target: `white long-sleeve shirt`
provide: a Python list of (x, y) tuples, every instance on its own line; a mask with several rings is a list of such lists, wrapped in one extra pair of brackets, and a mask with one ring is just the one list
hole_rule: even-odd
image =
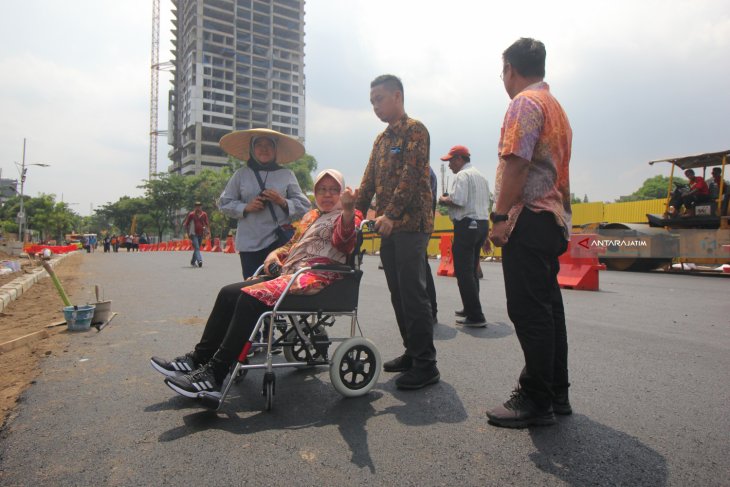
[(467, 217), (476, 220), (488, 220), (489, 216), (490, 196), (488, 180), (470, 163), (466, 163), (462, 168), (455, 176), (452, 192), (448, 195), (455, 206), (448, 206), (449, 216), (453, 222)]

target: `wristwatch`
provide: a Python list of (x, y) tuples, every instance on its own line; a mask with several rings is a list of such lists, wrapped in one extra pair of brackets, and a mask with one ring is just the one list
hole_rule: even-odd
[(502, 222), (507, 221), (509, 217), (508, 214), (498, 214), (494, 212), (491, 212), (489, 217), (491, 222), (494, 223)]

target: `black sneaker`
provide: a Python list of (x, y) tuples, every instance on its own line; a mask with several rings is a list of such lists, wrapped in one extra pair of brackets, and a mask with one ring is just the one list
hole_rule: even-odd
[(556, 421), (552, 408), (540, 409), (521, 389), (517, 389), (512, 392), (511, 397), (504, 404), (486, 412), (489, 423), (498, 426), (510, 428), (524, 428), (530, 426), (541, 426), (554, 425)]
[(384, 372), (404, 372), (409, 370), (412, 366), (412, 360), (410, 356), (404, 354), (394, 359), (384, 363), (383, 368)]
[(166, 384), (177, 393), (190, 398), (198, 398), (200, 393), (204, 392), (215, 395), (221, 393), (222, 383), (217, 381), (214, 374), (212, 365), (208, 363), (189, 374), (177, 377), (169, 377), (164, 380)]
[(151, 357), (151, 366), (157, 371), (168, 377), (175, 377), (190, 373), (199, 367), (201, 364), (194, 359), (194, 352), (190, 352), (184, 355), (168, 361), (158, 357)]
[(203, 263), (202, 261), (198, 261), (198, 267), (201, 268), (203, 267)]
[(571, 415), (573, 411), (570, 403), (568, 393), (564, 392), (565, 393), (556, 393), (553, 398), (552, 403), (553, 413), (560, 415)]
[(197, 263), (198, 262), (194, 259), (192, 259), (191, 262), (191, 266), (196, 267)]
[(411, 368), (396, 379), (396, 387), (400, 389), (408, 389), (413, 390), (422, 388), (428, 385), (437, 383), (440, 379), (440, 375), (439, 371), (435, 365), (430, 365), (425, 367), (413, 367)]

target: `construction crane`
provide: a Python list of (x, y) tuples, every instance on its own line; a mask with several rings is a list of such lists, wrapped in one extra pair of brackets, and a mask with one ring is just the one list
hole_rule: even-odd
[(158, 127), (159, 71), (172, 69), (173, 65), (171, 62), (159, 63), (159, 56), (160, 28), (160, 0), (152, 0), (152, 29), (151, 52), (151, 79), (150, 98), (151, 102), (150, 109), (150, 136), (149, 159), (149, 179), (152, 180), (157, 173), (157, 137), (161, 135), (167, 135), (167, 130), (158, 130)]

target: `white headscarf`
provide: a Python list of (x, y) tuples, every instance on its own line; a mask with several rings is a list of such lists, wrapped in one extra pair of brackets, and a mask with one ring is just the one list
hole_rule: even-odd
[[(340, 187), (340, 195), (345, 191), (345, 182), (344, 177), (340, 171), (333, 169), (325, 169), (318, 174), (315, 179), (314, 184), (314, 189), (316, 193), (317, 184), (318, 185), (324, 177), (329, 176), (336, 180)], [(342, 206), (339, 200), (333, 210), (341, 210)]]

